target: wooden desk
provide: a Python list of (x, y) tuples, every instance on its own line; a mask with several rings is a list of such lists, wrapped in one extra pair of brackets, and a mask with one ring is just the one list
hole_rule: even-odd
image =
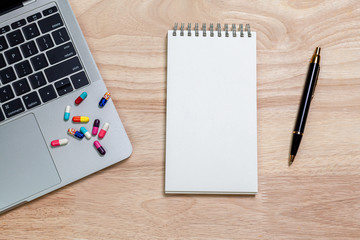
[[(134, 153), (130, 159), (100, 172), (10, 212), (0, 217), (0, 239), (232, 239), (360, 239), (360, 25), (360, 1), (285, 1), (210, 1), (180, 0), (176, 1), (92, 0), (70, 0), (71, 4), (82, 28), (91, 50), (109, 89), (134, 147)], [(250, 23), (253, 30), (257, 31), (258, 91), (258, 156), (259, 192), (255, 197), (245, 196), (164, 196), (164, 175), (166, 91), (166, 34), (174, 22), (209, 23)], [(295, 162), (290, 169), (287, 165), (290, 140), (309, 60), (316, 46), (322, 46), (321, 73), (309, 116), (305, 135)]]

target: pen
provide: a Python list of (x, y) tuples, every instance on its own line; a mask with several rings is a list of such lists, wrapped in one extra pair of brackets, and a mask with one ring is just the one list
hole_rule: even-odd
[(320, 70), (320, 52), (321, 48), (317, 47), (311, 59), (306, 79), (301, 100), (296, 121), (296, 122), (292, 136), (292, 141), (290, 154), (289, 161), (289, 167), (293, 163), (301, 141), (304, 132), (306, 121), (310, 106), (311, 101), (314, 95), (315, 89), (317, 82), (318, 77)]

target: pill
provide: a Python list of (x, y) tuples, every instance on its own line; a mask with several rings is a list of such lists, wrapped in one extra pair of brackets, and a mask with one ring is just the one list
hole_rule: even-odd
[(105, 123), (100, 131), (99, 136), (98, 134), (99, 138), (104, 138), (109, 128), (109, 123)]
[(84, 138), (84, 134), (78, 131), (77, 131), (73, 128), (69, 128), (68, 131), (69, 134), (75, 137), (80, 139)]
[(99, 119), (95, 119), (93, 126), (92, 133), (95, 137), (98, 133), (99, 128), (100, 124), (100, 120)]
[(105, 149), (103, 148), (99, 142), (100, 141), (94, 141), (94, 145), (95, 147), (101, 155), (105, 155), (106, 153)]
[(83, 116), (76, 116), (72, 118), (72, 121), (75, 122), (85, 123), (89, 122), (89, 117)]
[(104, 107), (107, 102), (110, 98), (111, 94), (108, 92), (107, 91), (100, 101), (99, 104), (100, 107)]
[(87, 96), (88, 95), (87, 92), (83, 92), (75, 101), (75, 104), (79, 105)]
[(91, 139), (91, 134), (89, 133), (85, 127), (81, 127), (80, 130), (81, 134), (82, 132), (88, 140)]
[(60, 146), (66, 145), (69, 141), (67, 140), (69, 139), (64, 138), (65, 139), (61, 139), (55, 140), (51, 142), (51, 146), (55, 147)]
[(70, 116), (70, 114), (71, 106), (67, 105), (69, 106), (66, 106), (64, 116), (64, 120), (67, 121), (69, 120)]

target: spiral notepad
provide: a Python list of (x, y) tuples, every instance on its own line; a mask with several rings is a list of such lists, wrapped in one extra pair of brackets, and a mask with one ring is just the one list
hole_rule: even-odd
[(209, 29), (204, 23), (199, 30), (199, 25), (195, 23), (194, 30), (189, 23), (186, 29), (183, 23), (179, 29), (176, 23), (174, 29), (168, 31), (167, 100), (166, 159), (165, 193), (228, 194), (255, 194), (257, 190), (257, 115), (256, 92), (256, 32), (252, 32), (249, 26), (231, 24), (231, 30), (227, 24), (223, 26), (210, 24)]

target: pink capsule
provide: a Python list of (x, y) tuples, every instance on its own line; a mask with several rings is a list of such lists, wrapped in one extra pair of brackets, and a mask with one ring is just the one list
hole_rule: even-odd
[(109, 123), (105, 123), (100, 131), (99, 135), (97, 136), (102, 139), (103, 138), (104, 138), (109, 128)]
[(94, 145), (95, 147), (101, 155), (105, 155), (106, 153), (105, 149), (102, 147), (99, 141), (94, 141)]
[(65, 139), (61, 139), (55, 140), (51, 142), (51, 146), (55, 147), (60, 146), (66, 145), (68, 143), (68, 139), (64, 138)]
[(92, 133), (92, 135), (96, 136), (98, 133), (99, 128), (100, 124), (100, 120), (99, 119), (95, 119), (93, 126)]

